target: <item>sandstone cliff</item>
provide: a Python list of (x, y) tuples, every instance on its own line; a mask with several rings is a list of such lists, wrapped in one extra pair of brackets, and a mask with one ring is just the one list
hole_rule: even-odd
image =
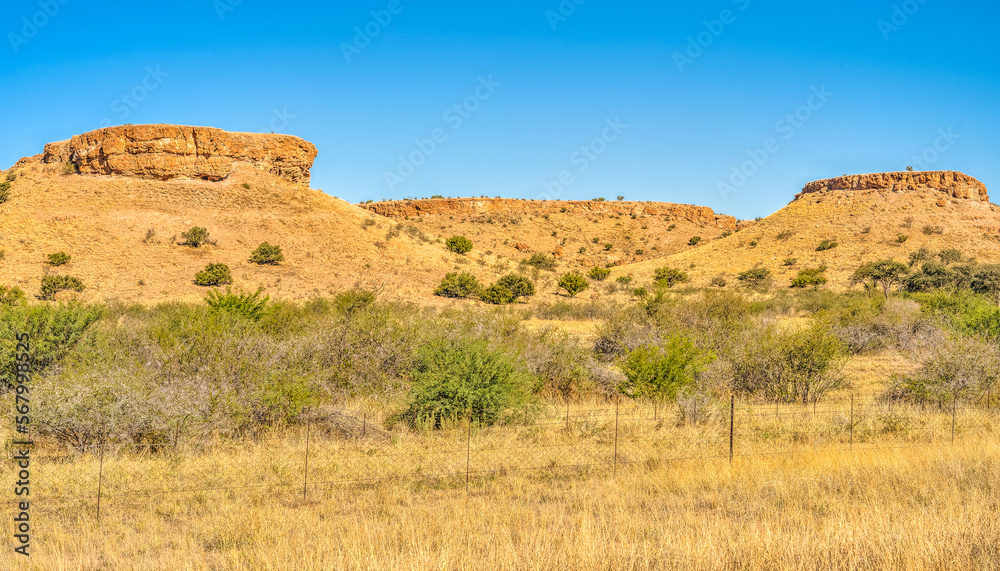
[(286, 135), (243, 133), (233, 133), (214, 128), (165, 125), (130, 125), (102, 129), (78, 135), (69, 140), (46, 145), (41, 159), (54, 170), (71, 161), (77, 165), (81, 174), (116, 175), (159, 180), (181, 179), (224, 180), (231, 174), (236, 163), (248, 163), (254, 167), (297, 183), (309, 184), (311, 166), (317, 154), (316, 146), (299, 138)]
[(607, 217), (639, 215), (667, 217), (677, 221), (683, 220), (698, 224), (707, 225), (726, 230), (735, 230), (739, 221), (732, 216), (717, 214), (709, 207), (654, 202), (602, 201), (556, 201), (491, 198), (450, 198), (446, 199), (435, 199), (388, 201), (359, 205), (364, 208), (383, 216), (396, 219), (445, 214), (450, 215), (540, 215), (561, 213), (598, 215)]
[(872, 192), (885, 191), (891, 192), (912, 191), (931, 191), (942, 192), (954, 198), (989, 203), (989, 197), (985, 185), (978, 180), (962, 173), (951, 171), (929, 171), (925, 172), (895, 172), (846, 176), (817, 181), (807, 184), (796, 198), (800, 198), (807, 194), (835, 190)]

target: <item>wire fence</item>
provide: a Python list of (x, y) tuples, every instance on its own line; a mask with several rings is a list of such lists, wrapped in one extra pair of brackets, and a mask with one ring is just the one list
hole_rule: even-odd
[[(458, 489), (481, 485), (485, 481), (516, 474), (558, 477), (567, 473), (614, 476), (625, 470), (652, 469), (670, 462), (714, 459), (731, 462), (746, 458), (841, 450), (889, 449), (974, 443), (997, 436), (996, 404), (989, 395), (976, 402), (913, 406), (853, 395), (838, 402), (798, 404), (766, 403), (733, 399), (723, 402), (694, 402), (669, 407), (631, 402), (592, 408), (551, 406), (537, 416), (526, 410), (523, 421), (485, 427), (463, 420), (436, 430), (385, 429), (366, 413), (346, 410), (314, 418), (298, 429), (247, 441), (183, 434), (179, 426), (172, 441), (149, 444), (103, 442), (77, 450), (50, 445), (36, 447), (31, 453), (31, 504), (54, 510), (92, 510), (97, 516), (108, 503), (142, 503), (152, 496), (179, 495), (207, 502), (214, 495), (320, 499), (324, 490), (339, 486), (377, 487), (405, 481)], [(8, 468), (9, 482), (11, 490), (18, 472)], [(14, 450), (8, 442), (8, 458), (13, 459)]]

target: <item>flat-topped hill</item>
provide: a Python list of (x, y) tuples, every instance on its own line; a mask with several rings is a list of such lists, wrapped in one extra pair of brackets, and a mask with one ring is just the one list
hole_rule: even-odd
[(928, 171), (918, 172), (908, 171), (846, 176), (816, 181), (807, 184), (797, 198), (813, 193), (839, 190), (867, 192), (913, 192), (934, 191), (943, 193), (953, 198), (970, 200), (989, 203), (989, 197), (985, 185), (977, 179), (962, 173), (953, 171)]
[(297, 137), (271, 134), (233, 133), (214, 128), (167, 125), (128, 125), (102, 129), (75, 136), (69, 140), (45, 145), (42, 162), (56, 172), (70, 162), (82, 174), (114, 175), (156, 180), (195, 179), (218, 181), (228, 178), (239, 163), (243, 163), (296, 183), (309, 184), (311, 166), (318, 152), (315, 146)]

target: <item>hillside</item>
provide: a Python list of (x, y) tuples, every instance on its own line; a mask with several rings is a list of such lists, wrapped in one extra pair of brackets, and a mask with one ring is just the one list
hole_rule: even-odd
[[(784, 286), (803, 268), (827, 265), (831, 288), (847, 288), (850, 274), (863, 262), (887, 258), (907, 262), (911, 252), (925, 247), (933, 252), (953, 248), (984, 263), (1000, 262), (1000, 207), (990, 203), (986, 188), (980, 181), (961, 173), (940, 171), (888, 173), (835, 178), (811, 183), (786, 207), (750, 227), (728, 237), (708, 242), (660, 261), (639, 263), (619, 268), (615, 272), (630, 272), (647, 280), (657, 266), (668, 265), (689, 271), (694, 286), (707, 285), (714, 276), (722, 276), (732, 284), (737, 273), (758, 264), (773, 271), (775, 285)], [(837, 247), (823, 251), (816, 250), (823, 240), (836, 241)]]
[(730, 216), (720, 215), (705, 207), (656, 202), (602, 201), (554, 201), (481, 198), (440, 199), (370, 202), (360, 207), (401, 222), (409, 222), (428, 232), (443, 236), (462, 235), (472, 240), (477, 252), (495, 262), (503, 260), (520, 261), (537, 252), (556, 257), (562, 269), (588, 269), (595, 266), (619, 265), (660, 258), (689, 249), (689, 241), (696, 236), (709, 240), (747, 225)]
[[(306, 186), (316, 148), (300, 139), (280, 135), (232, 134), (214, 129), (168, 126), (129, 126), (101, 130), (46, 146), (45, 153), (23, 159), (1, 175), (12, 179), (9, 199), (0, 205), (0, 286), (18, 286), (30, 295), (38, 294), (41, 278), (48, 274), (78, 276), (86, 286), (81, 299), (145, 301), (201, 298), (207, 290), (192, 283), (195, 274), (209, 263), (226, 263), (233, 269), (234, 287), (251, 291), (261, 286), (271, 296), (299, 299), (358, 286), (382, 290), (388, 298), (428, 297), (445, 272), (455, 267), (451, 255), (431, 237), (378, 216)], [(282, 246), (286, 261), (279, 266), (259, 266), (248, 261), (251, 251), (264, 240)], [(180, 234), (194, 225), (207, 228), (215, 244), (197, 248), (181, 245)], [(49, 254), (62, 251), (72, 256), (69, 264), (55, 268), (46, 263)]]

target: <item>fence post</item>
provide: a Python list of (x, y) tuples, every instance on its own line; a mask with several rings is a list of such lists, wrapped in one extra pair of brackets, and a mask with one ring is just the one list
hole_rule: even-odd
[(102, 496), (103, 474), (104, 446), (104, 439), (103, 434), (99, 445), (99, 454), (100, 458), (99, 463), (99, 477), (97, 501), (97, 519), (100, 520), (101, 502)]
[(853, 444), (854, 422), (854, 395), (855, 394), (851, 393), (851, 400), (850, 423), (850, 447), (853, 451)]
[(956, 417), (957, 399), (953, 399), (952, 415), (951, 430), (951, 444), (954, 445), (955, 435), (955, 423)]
[(730, 417), (729, 436), (729, 459), (731, 465), (733, 461), (734, 451), (734, 422), (735, 400), (735, 395), (731, 395)]
[(472, 428), (471, 415), (468, 419), (467, 448), (466, 469), (466, 476), (465, 480), (466, 488), (466, 494), (469, 490), (470, 470), (471, 446), (471, 440)]
[(614, 459), (613, 476), (616, 477), (617, 471), (618, 447), (619, 429), (619, 403), (616, 399), (615, 434), (614, 447)]
[(308, 465), (310, 446), (310, 422), (307, 418), (306, 423), (306, 446), (304, 464), (304, 474), (303, 497), (303, 501), (306, 501), (307, 497), (308, 481)]

